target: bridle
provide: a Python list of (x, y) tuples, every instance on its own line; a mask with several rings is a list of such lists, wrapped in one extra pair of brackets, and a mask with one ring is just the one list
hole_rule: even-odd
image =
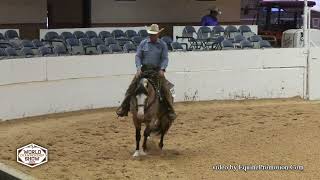
[(146, 95), (147, 96), (146, 100), (142, 103), (141, 104), (137, 104), (137, 108), (142, 107), (144, 107), (144, 111), (148, 111), (151, 107), (156, 101), (156, 100), (158, 97), (158, 93), (155, 91), (157, 91), (153, 84), (153, 83), (150, 83), (149, 79), (147, 78), (145, 78), (149, 81), (147, 82), (151, 84), (152, 84), (153, 88), (155, 92), (155, 96), (154, 97), (150, 103), (148, 103), (148, 96)]

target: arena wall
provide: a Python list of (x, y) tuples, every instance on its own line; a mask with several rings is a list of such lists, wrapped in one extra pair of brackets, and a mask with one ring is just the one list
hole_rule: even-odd
[[(5, 120), (54, 113), (106, 107), (118, 106), (124, 95), (125, 91), (135, 72), (134, 61), (134, 53), (128, 54), (116, 54), (85, 56), (47, 57), (20, 59), (13, 59), (0, 61), (0, 119)], [(166, 77), (175, 84), (176, 101), (192, 101), (234, 99), (277, 98), (284, 98), (296, 96), (305, 96), (305, 74), (306, 56), (302, 49), (267, 49), (263, 50), (241, 50), (194, 52), (174, 52), (169, 55), (171, 60)]]
[(20, 1), (12, 0), (1, 0), (0, 3), (0, 24), (13, 24), (34, 23), (44, 23), (46, 22), (47, 12), (47, 1), (45, 0), (18, 0)]
[(309, 76), (310, 76), (309, 80), (310, 88), (310, 100), (320, 100), (320, 78), (319, 80), (320, 74), (320, 53), (319, 48), (312, 48), (311, 51), (311, 55), (309, 59), (310, 63), (310, 71)]
[(223, 14), (219, 18), (221, 22), (240, 22), (240, 0), (218, 0), (214, 1), (178, 0), (173, 1), (169, 0), (164, 0), (160, 1), (154, 0), (142, 0), (127, 2), (122, 1), (106, 0), (93, 0), (92, 3), (92, 24), (119, 23), (150, 23), (154, 22), (161, 23), (168, 23), (177, 22), (181, 23), (194, 22), (200, 22), (201, 17), (208, 14), (208, 8), (216, 6), (222, 10)]

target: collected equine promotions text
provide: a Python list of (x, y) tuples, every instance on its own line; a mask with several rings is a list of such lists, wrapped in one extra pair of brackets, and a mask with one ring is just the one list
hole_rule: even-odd
[(302, 165), (224, 165), (220, 164), (218, 165), (214, 165), (213, 168), (214, 171), (245, 171), (243, 172), (252, 171), (302, 171), (304, 170), (304, 166)]

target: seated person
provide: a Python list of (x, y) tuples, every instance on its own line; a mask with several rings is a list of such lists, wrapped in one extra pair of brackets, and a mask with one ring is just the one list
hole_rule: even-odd
[(217, 16), (221, 14), (221, 11), (217, 8), (211, 8), (213, 9), (208, 9), (210, 10), (210, 14), (203, 17), (202, 16), (201, 22), (201, 26), (214, 26), (219, 25), (219, 23), (217, 17)]

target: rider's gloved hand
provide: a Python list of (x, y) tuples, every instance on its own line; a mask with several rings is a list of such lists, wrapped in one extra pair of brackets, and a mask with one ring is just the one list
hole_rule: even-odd
[(138, 69), (135, 76), (136, 76), (137, 79), (141, 74), (141, 69)]

